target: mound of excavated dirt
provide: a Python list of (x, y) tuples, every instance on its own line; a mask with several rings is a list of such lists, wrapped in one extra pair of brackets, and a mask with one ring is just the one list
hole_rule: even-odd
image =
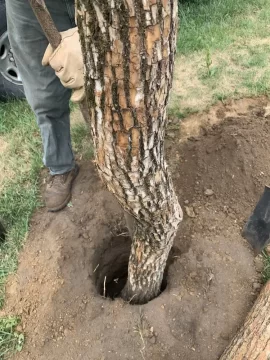
[(185, 218), (176, 238), (169, 271), (167, 288), (158, 298), (143, 306), (132, 306), (119, 299), (113, 301), (102, 297), (102, 283), (99, 277), (110, 276), (110, 260), (116, 262), (115, 247), (121, 248), (121, 261), (126, 262), (129, 243), (125, 233), (118, 237), (123, 227), (123, 215), (113, 197), (104, 189), (91, 163), (82, 163), (80, 174), (75, 184), (72, 205), (58, 214), (51, 214), (42, 209), (33, 217), (27, 242), (21, 254), (18, 273), (9, 279), (5, 312), (21, 314), (23, 328), (27, 336), (26, 347), (14, 358), (22, 360), (71, 360), (75, 359), (96, 360), (142, 359), (153, 360), (217, 360), (243, 321), (256, 298), (261, 276), (258, 271), (259, 261), (254, 262), (254, 255), (240, 235), (244, 221), (252, 210), (270, 176), (269, 148), (270, 140), (270, 118), (265, 111), (266, 99), (240, 101), (214, 107), (208, 113), (193, 115), (181, 125), (181, 142), (176, 134), (166, 145), (176, 188), (185, 214)]

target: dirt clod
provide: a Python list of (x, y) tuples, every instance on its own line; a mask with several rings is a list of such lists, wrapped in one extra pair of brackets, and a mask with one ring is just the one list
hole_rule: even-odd
[(192, 206), (187, 206), (185, 207), (186, 213), (190, 218), (195, 218), (196, 216), (194, 209)]
[(263, 260), (261, 255), (260, 255), (258, 256), (254, 259), (254, 261), (255, 267), (257, 271), (257, 272), (261, 273), (263, 271), (264, 267)]
[(211, 189), (206, 189), (204, 193), (206, 196), (212, 196), (214, 193), (215, 192)]
[(258, 290), (263, 286), (259, 283), (255, 282), (256, 283), (252, 283), (254, 284), (252, 285), (254, 290)]

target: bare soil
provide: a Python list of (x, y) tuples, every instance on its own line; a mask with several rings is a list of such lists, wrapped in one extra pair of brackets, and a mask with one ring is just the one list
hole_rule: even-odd
[[(172, 130), (177, 124), (172, 123), (168, 131), (167, 154), (174, 181), (185, 216), (176, 238), (168, 269), (167, 286), (160, 296), (144, 306), (132, 306), (120, 299), (112, 300), (101, 296), (105, 277), (110, 277), (117, 264), (126, 262), (130, 243), (125, 231), (122, 210), (101, 183), (91, 162), (81, 163), (80, 173), (75, 183), (72, 204), (60, 213), (51, 214), (42, 209), (33, 216), (30, 233), (20, 257), (18, 273), (8, 279), (6, 313), (19, 313), (22, 317), (22, 329), (27, 335), (24, 350), (13, 358), (21, 360), (71, 360), (75, 359), (96, 360), (142, 359), (153, 360), (217, 360), (246, 317), (260, 289), (261, 261), (255, 258), (247, 243), (241, 238), (241, 230), (270, 177), (269, 147), (270, 139), (270, 116), (266, 115), (267, 98), (233, 101), (216, 106), (206, 113), (194, 115), (184, 121), (178, 130)], [(110, 282), (105, 279), (105, 288), (122, 281), (121, 274), (114, 273)]]

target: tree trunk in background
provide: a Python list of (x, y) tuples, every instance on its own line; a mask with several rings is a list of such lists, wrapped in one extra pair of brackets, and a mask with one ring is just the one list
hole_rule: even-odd
[(220, 360), (266, 360), (270, 359), (270, 281), (268, 281), (255, 303), (243, 325), (221, 357)]
[(96, 164), (100, 175), (107, 187), (116, 197), (122, 206), (135, 220), (128, 272), (128, 280), (122, 294), (125, 299), (134, 303), (145, 303), (159, 294), (167, 258), (180, 222), (182, 218), (182, 212), (178, 202), (164, 156), (164, 141), (166, 121), (166, 107), (172, 80), (176, 42), (177, 18), (177, 0), (77, 0), (77, 17), (86, 68), (86, 91), (91, 120), (91, 125), (96, 153)]

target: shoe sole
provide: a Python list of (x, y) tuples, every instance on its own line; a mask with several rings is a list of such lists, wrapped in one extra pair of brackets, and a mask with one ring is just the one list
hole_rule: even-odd
[(71, 183), (71, 190), (67, 197), (62, 204), (54, 208), (47, 208), (48, 212), (57, 212), (61, 210), (66, 207), (66, 206), (69, 202), (71, 199), (72, 194), (71, 194), (73, 183), (75, 180), (79, 172), (79, 167), (80, 166), (76, 165), (76, 171), (73, 179)]

